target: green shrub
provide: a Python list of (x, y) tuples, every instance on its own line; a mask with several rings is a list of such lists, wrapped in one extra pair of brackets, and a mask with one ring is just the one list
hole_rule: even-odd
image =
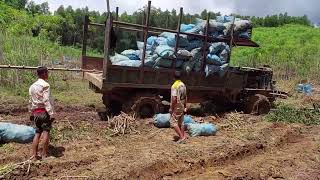
[(311, 109), (303, 108), (299, 109), (294, 107), (291, 105), (284, 104), (282, 103), (283, 104), (278, 104), (276, 110), (272, 112), (266, 116), (265, 117), (266, 120), (272, 122), (279, 122), (296, 123), (300, 123), (308, 125), (320, 125), (320, 110), (318, 109)]

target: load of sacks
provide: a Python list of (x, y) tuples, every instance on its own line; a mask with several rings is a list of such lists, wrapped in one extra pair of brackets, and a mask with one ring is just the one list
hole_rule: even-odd
[[(191, 116), (187, 115), (185, 115), (184, 118), (184, 124), (190, 136), (194, 137), (197, 136), (211, 136), (216, 135), (217, 129), (215, 125), (210, 123), (198, 123), (193, 120)], [(169, 114), (156, 114), (153, 118), (153, 122), (156, 127), (161, 128), (170, 128), (170, 121), (171, 115)]]
[[(175, 53), (176, 37), (175, 33), (164, 32), (157, 36), (150, 36), (147, 40), (144, 66), (147, 67), (160, 69), (163, 68), (171, 68), (173, 65), (173, 60), (176, 59), (175, 69), (189, 73), (192, 71), (199, 72), (201, 69), (201, 65), (203, 58), (202, 47), (203, 41), (194, 37), (183, 35), (179, 35), (178, 50), (176, 55)], [(230, 55), (230, 48), (228, 44), (221, 42), (217, 42), (215, 43), (210, 43), (208, 48), (206, 51), (206, 65), (205, 70), (206, 76), (216, 74), (223, 76), (228, 68), (228, 62)], [(126, 50), (110, 58), (113, 65), (123, 66), (138, 67), (142, 66), (144, 42), (137, 41), (137, 46), (138, 50)], [(209, 25), (208, 32), (211, 37), (222, 37), (230, 35), (232, 25), (233, 17), (229, 16), (218, 16), (216, 20), (210, 20)], [(234, 35), (241, 38), (250, 38), (249, 31), (252, 27), (251, 22), (247, 20), (236, 19), (234, 25)], [(181, 32), (197, 34), (203, 34), (206, 27), (206, 21), (201, 19), (197, 19), (195, 24), (181, 24)]]

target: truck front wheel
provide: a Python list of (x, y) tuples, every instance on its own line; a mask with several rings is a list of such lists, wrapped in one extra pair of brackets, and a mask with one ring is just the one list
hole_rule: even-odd
[(123, 109), (128, 112), (134, 112), (135, 114), (136, 115), (141, 118), (149, 118), (158, 113), (163, 111), (161, 100), (155, 95), (145, 95), (141, 94), (136, 96), (129, 102), (123, 105)]

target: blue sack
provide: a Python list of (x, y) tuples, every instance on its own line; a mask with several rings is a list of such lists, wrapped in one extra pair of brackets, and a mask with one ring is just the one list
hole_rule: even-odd
[(206, 59), (207, 64), (211, 65), (215, 65), (220, 66), (226, 63), (226, 61), (224, 61), (219, 57), (216, 55), (212, 54), (208, 54), (207, 57), (207, 61)]
[(239, 34), (239, 38), (250, 39), (250, 36), (248, 32), (242, 32)]
[(216, 135), (217, 129), (214, 125), (210, 123), (211, 124), (204, 124), (194, 123), (192, 124), (188, 124), (187, 127), (189, 133), (191, 137), (202, 136), (211, 136)]
[(188, 124), (192, 124), (196, 122), (192, 119), (192, 117), (188, 115), (184, 115), (184, 124), (187, 125)]
[(159, 46), (155, 49), (155, 53), (160, 57), (165, 58), (170, 58), (168, 57), (172, 58), (176, 56), (174, 55), (175, 53), (173, 48), (169, 46), (165, 45), (161, 45)]
[[(153, 117), (154, 123), (155, 126), (159, 128), (170, 128), (170, 120), (171, 116), (168, 112), (168, 114), (157, 114)], [(184, 124), (186, 125), (191, 124), (196, 122), (192, 119), (192, 117), (188, 115), (185, 115), (184, 118)]]
[(120, 54), (126, 56), (131, 60), (140, 60), (139, 55), (140, 55), (140, 51), (139, 50), (135, 50), (129, 49), (131, 50), (125, 50)]
[(155, 44), (158, 37), (154, 36), (149, 36), (151, 37), (147, 38), (147, 44), (153, 46)]
[(114, 65), (121, 66), (136, 67), (140, 67), (141, 65), (141, 61), (128, 60), (126, 61), (122, 61), (114, 63), (112, 64)]
[(297, 90), (299, 93), (303, 93), (309, 95), (311, 94), (313, 90), (313, 86), (311, 84), (307, 83), (308, 84), (298, 84), (297, 89)]
[(182, 31), (180, 32), (185, 32), (190, 30), (194, 28), (196, 26), (193, 24), (181, 24), (180, 30)]
[(153, 117), (154, 123), (154, 125), (159, 128), (169, 128), (170, 126), (170, 114), (157, 114)]
[(8, 123), (1, 123), (0, 121), (0, 142), (4, 142), (8, 143), (10, 142), (23, 143), (29, 143), (33, 141), (33, 138), (35, 134), (35, 129), (32, 127), (23, 125), (19, 125)]
[[(174, 60), (159, 57), (155, 62), (154, 66), (157, 66), (167, 68), (171, 68), (173, 61)], [(176, 64), (176, 68), (181, 68), (183, 65), (184, 61), (179, 59), (177, 59)]]

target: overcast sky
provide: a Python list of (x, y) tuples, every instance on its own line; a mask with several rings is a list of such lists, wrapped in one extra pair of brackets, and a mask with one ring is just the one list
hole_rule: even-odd
[[(264, 16), (270, 14), (277, 14), (286, 12), (290, 15), (298, 15), (300, 16), (306, 14), (313, 22), (320, 23), (320, 13), (319, 9), (320, 5), (320, 0), (152, 0), (152, 6), (159, 7), (164, 10), (166, 9), (170, 10), (175, 9), (179, 10), (179, 7), (184, 7), (184, 12), (195, 13), (200, 13), (204, 9), (217, 12), (219, 11), (224, 14), (237, 13), (242, 15), (259, 16)], [(50, 10), (53, 11), (57, 9), (61, 5), (67, 6), (70, 5), (75, 8), (84, 7), (88, 6), (90, 10), (97, 10), (101, 12), (106, 11), (106, 0), (33, 0), (37, 3), (41, 3), (47, 1), (49, 2)], [(120, 6), (120, 12), (126, 11), (129, 13), (131, 13), (147, 4), (147, 0), (110, 0), (111, 4), (111, 9), (114, 10), (116, 6)]]

